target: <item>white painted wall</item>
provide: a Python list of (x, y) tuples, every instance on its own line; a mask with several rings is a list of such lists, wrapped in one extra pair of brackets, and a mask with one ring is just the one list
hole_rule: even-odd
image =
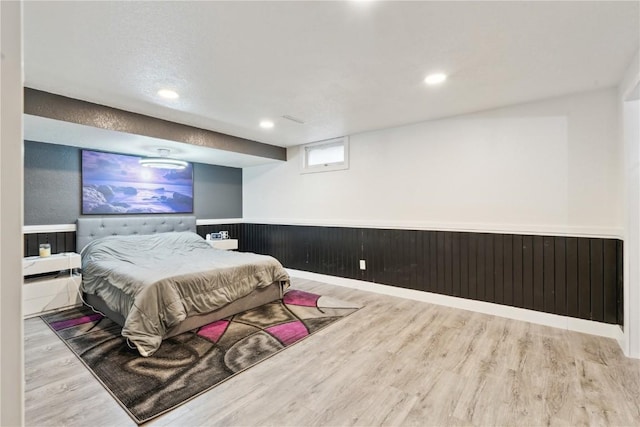
[(21, 231), (23, 223), (22, 214), (23, 199), (22, 114), (23, 109), (22, 98), (23, 85), (22, 64), (22, 3), (1, 1), (0, 6), (0, 48), (1, 52), (0, 71), (0, 91), (1, 95), (0, 117), (0, 325), (0, 426), (15, 426), (24, 425), (23, 410), (23, 326), (21, 308), (23, 240)]
[(312, 174), (300, 174), (300, 150), (296, 147), (289, 149), (289, 160), (285, 163), (252, 167), (243, 169), (244, 220), (276, 223), (400, 227), (608, 236), (621, 236), (623, 227), (621, 145), (618, 130), (618, 97), (615, 88), (562, 97), (485, 112), (354, 135), (350, 137), (350, 166), (349, 170)]
[(627, 199), (628, 219), (626, 227), (625, 247), (627, 267), (626, 274), (624, 299), (625, 303), (624, 312), (624, 318), (625, 332), (635, 331), (633, 334), (626, 334), (626, 342), (623, 346), (627, 355), (638, 358), (640, 357), (640, 328), (636, 325), (640, 325), (640, 288), (639, 284), (640, 274), (640, 158), (639, 154), (640, 142), (640, 101), (636, 100), (623, 103), (624, 113), (624, 138), (628, 154), (626, 163), (627, 179)]
[(624, 206), (625, 210), (624, 254), (624, 337), (621, 346), (628, 357), (640, 358), (640, 103), (637, 90), (640, 83), (640, 50), (629, 64), (618, 90), (618, 102), (622, 111), (620, 123), (621, 134), (624, 145), (624, 167), (625, 173), (623, 185), (625, 192)]

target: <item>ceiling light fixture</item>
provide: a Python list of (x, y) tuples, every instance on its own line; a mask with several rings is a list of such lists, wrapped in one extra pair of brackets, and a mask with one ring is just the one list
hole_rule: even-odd
[(139, 160), (139, 164), (144, 167), (148, 167), (166, 169), (184, 169), (189, 165), (186, 161), (168, 158), (170, 150), (165, 148), (158, 148), (158, 157), (153, 157), (143, 158)]
[(431, 85), (435, 85), (443, 83), (447, 78), (447, 75), (443, 73), (435, 73), (437, 74), (432, 74), (427, 76), (424, 80), (426, 84)]
[(161, 89), (156, 93), (161, 97), (162, 97), (166, 99), (175, 99), (179, 98), (179, 97), (178, 93), (172, 90), (168, 89)]
[(275, 123), (269, 120), (262, 120), (260, 123), (260, 127), (267, 129), (273, 128)]

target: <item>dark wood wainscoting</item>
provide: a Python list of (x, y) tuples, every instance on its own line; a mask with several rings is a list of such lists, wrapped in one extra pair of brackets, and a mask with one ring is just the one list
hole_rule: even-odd
[(35, 256), (39, 255), (39, 245), (43, 243), (49, 243), (51, 246), (51, 253), (72, 252), (76, 252), (76, 235), (75, 231), (70, 231), (68, 232), (29, 233), (23, 235), (24, 241), (24, 256)]
[[(489, 302), (614, 324), (623, 324), (623, 242), (617, 239), (436, 231), (283, 225), (249, 224), (236, 224), (197, 225), (197, 233), (204, 237), (208, 233), (228, 230), (230, 237), (239, 239), (239, 250), (272, 255), (289, 268)], [(38, 255), (39, 243), (51, 243), (52, 253), (77, 252), (75, 231), (24, 234), (24, 256)], [(359, 260), (366, 260), (366, 270), (359, 270)]]
[[(240, 250), (272, 255), (289, 268), (472, 299), (613, 324), (622, 324), (622, 240), (612, 239), (459, 232), (282, 225), (244, 224), (240, 242)], [(359, 270), (360, 259), (366, 260), (366, 270)]]

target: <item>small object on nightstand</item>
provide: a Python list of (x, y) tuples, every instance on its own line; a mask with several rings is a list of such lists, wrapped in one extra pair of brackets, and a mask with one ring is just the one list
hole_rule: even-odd
[(228, 231), (221, 231), (217, 234), (219, 234), (221, 239), (227, 239), (229, 238), (229, 234)]
[(39, 256), (42, 257), (47, 257), (51, 256), (51, 245), (48, 243), (44, 243), (39, 245)]

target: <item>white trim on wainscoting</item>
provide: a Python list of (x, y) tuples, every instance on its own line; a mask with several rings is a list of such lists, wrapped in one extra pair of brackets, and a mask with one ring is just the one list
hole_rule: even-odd
[(341, 286), (402, 298), (471, 311), (563, 329), (615, 339), (620, 343), (623, 336), (623, 331), (618, 325), (614, 325), (531, 310), (492, 303), (438, 294), (363, 281), (326, 275), (291, 269), (286, 269), (291, 276)]
[(208, 225), (225, 224), (229, 224), (242, 223), (245, 221), (241, 218), (227, 218), (223, 219), (197, 219), (196, 221), (196, 225)]
[(55, 224), (53, 225), (27, 225), (23, 226), (23, 234), (46, 233), (61, 232), (65, 232), (76, 231), (76, 224)]
[[(316, 220), (272, 219), (254, 218), (224, 218), (220, 219), (196, 219), (196, 225), (205, 225), (246, 223), (286, 225), (367, 228), (390, 229), (423, 230), (465, 232), (513, 234), (553, 236), (623, 239), (623, 228), (611, 227), (592, 227), (523, 225), (503, 224), (455, 224), (428, 222), (390, 221)], [(76, 231), (75, 224), (58, 224), (56, 225), (32, 225), (23, 227), (23, 234)]]
[(502, 224), (446, 223), (419, 221), (386, 221), (364, 220), (360, 221), (350, 220), (298, 220), (286, 218), (267, 219), (261, 218), (244, 218), (241, 222), (248, 223), (283, 225), (289, 225), (366, 228), (391, 229), (422, 230), (487, 233), (556, 236), (623, 239), (623, 227), (618, 227), (557, 226)]
[[(64, 232), (76, 231), (76, 224), (55, 224), (53, 225), (31, 225), (23, 226), (23, 234), (45, 233)], [(226, 218), (222, 219), (196, 219), (196, 225), (232, 224), (244, 222), (242, 218)]]

